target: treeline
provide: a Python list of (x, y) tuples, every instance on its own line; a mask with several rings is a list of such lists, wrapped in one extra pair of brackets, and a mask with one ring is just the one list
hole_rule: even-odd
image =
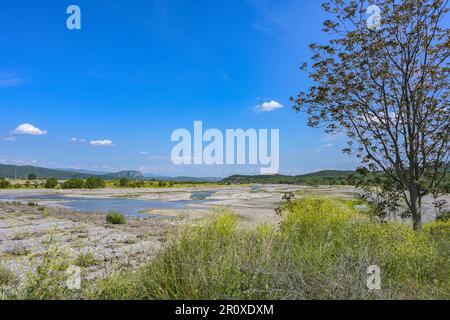
[(281, 184), (304, 185), (351, 185), (350, 174), (342, 174), (344, 175), (328, 176), (312, 175), (298, 176), (276, 175), (263, 175), (255, 176), (235, 175), (222, 180), (221, 183), (228, 184), (255, 184), (253, 183), (262, 184)]
[(0, 177), (0, 189), (19, 188), (40, 188), (53, 189), (57, 188), (66, 189), (84, 189), (82, 188), (91, 189), (98, 189), (106, 187), (106, 181), (100, 178), (96, 178), (92, 178), (82, 179), (70, 179), (65, 181), (61, 183), (55, 178), (50, 178), (40, 183), (37, 179), (33, 179), (34, 181), (27, 180), (24, 184), (14, 184)]
[(191, 182), (185, 181), (150, 180), (133, 180), (125, 178), (117, 180), (106, 180), (96, 177), (92, 177), (85, 179), (71, 179), (61, 182), (57, 178), (52, 178), (44, 180), (38, 180), (34, 174), (24, 183), (18, 184), (20, 183), (13, 184), (9, 181), (3, 178), (0, 178), (0, 189), (4, 189), (15, 188), (13, 189), (28, 188), (63, 189), (99, 189), (107, 187), (124, 188), (168, 188), (176, 186), (194, 186), (203, 185), (208, 183), (196, 181)]

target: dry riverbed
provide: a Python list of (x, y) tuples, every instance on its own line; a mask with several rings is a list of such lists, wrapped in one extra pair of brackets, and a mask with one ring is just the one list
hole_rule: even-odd
[(75, 266), (82, 261), (83, 256), (93, 257), (83, 269), (83, 275), (87, 278), (93, 278), (102, 277), (112, 271), (122, 267), (129, 267), (134, 268), (148, 261), (162, 246), (166, 233), (177, 221), (170, 219), (129, 219), (125, 225), (113, 225), (106, 223), (106, 214), (97, 213), (75, 212), (56, 207), (45, 207), (31, 206), (14, 202), (0, 202), (0, 264), (13, 271), (23, 279), (32, 267), (39, 263), (47, 248), (48, 241), (53, 238), (53, 246), (57, 246), (61, 250), (62, 258), (72, 261)]

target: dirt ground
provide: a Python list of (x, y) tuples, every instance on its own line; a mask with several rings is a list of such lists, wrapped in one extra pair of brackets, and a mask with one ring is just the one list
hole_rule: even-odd
[(167, 231), (176, 224), (176, 219), (129, 219), (125, 225), (111, 225), (106, 222), (106, 214), (96, 213), (75, 212), (56, 207), (42, 207), (10, 202), (0, 202), (0, 264), (15, 272), (22, 279), (30, 269), (44, 255), (49, 239), (54, 238), (53, 243), (59, 247), (66, 257), (76, 265), (81, 255), (90, 255), (94, 258), (90, 265), (83, 268), (83, 273), (86, 278), (93, 278), (102, 277), (112, 271), (125, 266), (134, 268), (151, 259), (162, 246)]

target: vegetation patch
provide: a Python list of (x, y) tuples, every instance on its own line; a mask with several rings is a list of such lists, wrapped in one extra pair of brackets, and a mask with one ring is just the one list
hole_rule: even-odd
[(125, 224), (126, 222), (126, 218), (123, 214), (116, 212), (112, 211), (108, 213), (108, 214), (106, 217), (106, 221), (111, 224), (117, 225), (120, 224)]
[[(450, 273), (448, 249), (450, 245), (450, 222), (438, 222), (429, 224), (419, 231), (413, 231), (409, 226), (393, 223), (378, 223), (359, 213), (353, 201), (327, 200), (316, 198), (310, 198), (291, 202), (281, 213), (285, 219), (280, 226), (265, 224), (252, 231), (237, 228), (238, 220), (237, 216), (229, 212), (216, 215), (210, 220), (201, 224), (182, 227), (155, 260), (134, 274), (121, 273), (101, 281), (92, 298), (111, 299), (449, 299), (450, 285)], [(366, 286), (367, 267), (377, 265), (381, 268), (382, 289), (370, 291)]]
[(84, 253), (80, 253), (76, 260), (75, 259), (75, 264), (80, 267), (85, 268), (94, 266), (98, 264), (99, 262), (95, 257), (92, 252), (88, 252)]

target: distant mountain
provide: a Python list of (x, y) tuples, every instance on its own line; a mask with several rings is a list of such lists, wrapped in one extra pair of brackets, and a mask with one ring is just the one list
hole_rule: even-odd
[(163, 178), (168, 178), (168, 177), (155, 174), (149, 173), (145, 173), (144, 176), (146, 178), (154, 179)]
[(322, 184), (320, 183), (329, 184), (340, 184), (346, 181), (346, 180), (351, 174), (356, 173), (353, 171), (327, 170), (301, 175), (293, 176), (277, 174), (278, 175), (256, 175), (252, 176), (248, 175), (234, 175), (220, 181), (221, 183), (238, 184), (252, 183), (267, 184)]
[(152, 174), (144, 174), (145, 178), (151, 180), (167, 181), (184, 182), (217, 182), (223, 179), (224, 178), (214, 177), (199, 177), (179, 176), (175, 177), (163, 176)]
[(24, 166), (4, 165), (0, 165), (0, 178), (10, 178), (27, 179), (28, 175), (34, 173), (37, 177), (39, 179), (54, 178), (63, 180), (68, 179), (76, 178), (83, 179), (93, 175), (85, 174), (80, 172), (72, 171), (68, 171), (44, 168), (32, 166)]
[(70, 168), (58, 168), (55, 170), (68, 171), (73, 172), (77, 172), (86, 174), (91, 175), (104, 175), (108, 174), (108, 172), (102, 171), (84, 170), (82, 169)]
[(92, 171), (73, 169), (51, 169), (33, 166), (0, 165), (0, 178), (11, 178), (26, 179), (30, 173), (35, 173), (38, 179), (56, 178), (57, 179), (64, 180), (77, 178), (78, 179), (85, 179), (91, 177), (98, 177), (107, 180), (112, 180), (124, 178), (132, 180), (143, 180), (147, 179), (188, 182), (215, 182), (221, 180), (221, 178), (205, 177), (207, 178), (185, 177), (166, 177), (153, 174), (144, 174), (136, 170), (122, 171), (115, 173), (98, 172)]
[(223, 179), (222, 178), (212, 177), (191, 177), (185, 176), (187, 177), (181, 176), (177, 176), (179, 177), (167, 177), (166, 181), (167, 180), (182, 182), (218, 182)]
[(334, 177), (332, 178), (339, 177), (345, 177), (355, 173), (355, 171), (343, 170), (322, 170), (324, 171), (320, 171), (316, 172), (302, 175), (295, 176), (298, 177), (302, 178), (313, 177)]
[(91, 177), (99, 177), (108, 180), (124, 178), (133, 179), (145, 179), (141, 172), (132, 170), (128, 171), (123, 171), (116, 173), (94, 172), (82, 170), (79, 171), (75, 169), (53, 169), (31, 166), (0, 165), (0, 178), (11, 178), (26, 179), (28, 175), (34, 173), (38, 179), (56, 178), (57, 179), (64, 180), (77, 178), (78, 179), (85, 179)]
[(135, 179), (141, 179), (145, 178), (143, 174), (143, 173), (140, 172), (135, 170), (130, 170), (128, 171), (121, 171), (117, 173), (110, 173), (100, 176), (102, 177), (106, 177), (115, 179), (119, 179), (124, 178), (137, 180)]

